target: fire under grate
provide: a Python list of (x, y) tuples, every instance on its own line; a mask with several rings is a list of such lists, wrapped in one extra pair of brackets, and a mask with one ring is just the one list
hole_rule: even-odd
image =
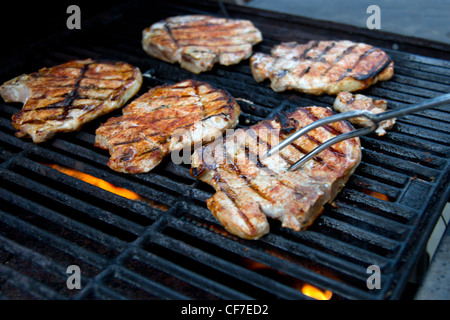
[[(47, 143), (37, 145), (28, 140), (15, 138), (10, 118), (22, 105), (1, 102), (0, 115), (0, 297), (14, 299), (307, 299), (400, 299), (448, 197), (449, 169), (450, 114), (440, 107), (398, 119), (394, 128), (383, 137), (373, 135), (361, 138), (363, 153), (361, 164), (332, 205), (327, 205), (324, 212), (308, 231), (298, 232), (282, 228), (278, 222), (271, 220), (271, 232), (258, 241), (246, 241), (227, 233), (207, 210), (205, 202), (214, 192), (212, 188), (190, 176), (188, 164), (174, 165), (168, 158), (148, 174), (127, 175), (114, 172), (107, 167), (108, 153), (93, 146), (96, 128), (108, 118), (122, 113), (118, 110), (86, 125), (79, 132), (59, 135)], [(140, 47), (141, 30), (167, 16), (196, 13), (222, 15), (215, 2), (168, 1), (159, 4), (136, 3), (115, 15), (103, 24), (95, 23), (81, 32), (65, 34), (24, 54), (13, 64), (2, 64), (2, 82), (18, 75), (70, 60), (87, 58), (124, 60), (139, 67), (145, 74), (140, 94), (154, 86), (194, 78), (226, 90), (236, 98), (242, 110), (239, 127), (248, 126), (293, 106), (332, 106), (333, 96), (316, 97), (294, 92), (274, 93), (267, 82), (259, 84), (254, 81), (247, 61), (232, 67), (217, 66), (210, 72), (198, 75), (149, 57)], [(251, 9), (227, 5), (231, 17), (250, 19), (263, 32), (264, 40), (253, 51), (268, 52), (273, 45), (281, 41), (344, 38), (379, 45), (390, 54), (395, 64), (395, 78), (365, 90), (367, 95), (388, 100), (388, 107), (393, 109), (450, 91), (450, 62), (390, 49), (394, 40), (390, 37), (370, 38), (368, 32), (355, 29), (349, 35), (346, 25), (335, 29), (317, 27), (317, 22)], [(67, 267), (77, 265), (81, 271), (81, 289), (69, 290), (66, 284), (68, 278)], [(367, 267), (377, 265), (381, 271), (382, 289), (369, 289)], [(129, 198), (93, 184), (95, 178), (132, 192)], [(439, 56), (446, 51), (432, 48)], [(405, 41), (404, 47), (414, 46)]]

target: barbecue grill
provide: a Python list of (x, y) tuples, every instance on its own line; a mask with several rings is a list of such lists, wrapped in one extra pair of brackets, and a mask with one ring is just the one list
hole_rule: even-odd
[[(122, 115), (118, 110), (86, 125), (79, 132), (59, 134), (49, 142), (37, 145), (28, 140), (15, 138), (10, 117), (21, 109), (21, 104), (5, 104), (1, 101), (0, 113), (0, 297), (14, 299), (310, 299), (402, 299), (415, 269), (425, 251), (425, 247), (449, 195), (450, 114), (444, 106), (399, 118), (393, 129), (382, 137), (372, 135), (361, 137), (362, 162), (332, 205), (326, 205), (324, 212), (307, 231), (297, 232), (284, 228), (276, 221), (271, 221), (271, 233), (256, 241), (247, 241), (227, 233), (206, 208), (205, 200), (215, 192), (212, 188), (190, 176), (188, 164), (174, 165), (169, 157), (150, 173), (131, 175), (114, 172), (107, 167), (108, 152), (94, 147), (95, 129), (109, 117)], [(2, 83), (18, 75), (71, 60), (85, 58), (123, 60), (139, 67), (145, 76), (140, 95), (154, 86), (192, 78), (226, 90), (236, 98), (242, 110), (239, 127), (248, 126), (295, 106), (332, 106), (333, 96), (315, 96), (294, 92), (274, 93), (267, 82), (259, 84), (252, 79), (248, 60), (234, 66), (215, 66), (212, 71), (197, 75), (148, 56), (141, 48), (141, 30), (166, 17), (182, 14), (207, 14), (224, 16), (217, 2), (168, 0), (156, 3), (135, 1), (110, 10), (84, 24), (82, 30), (67, 31), (34, 45), (31, 50), (3, 60), (0, 67)], [(337, 24), (227, 4), (226, 9), (231, 18), (250, 19), (264, 36), (264, 40), (253, 49), (267, 54), (272, 46), (282, 41), (297, 41), (346, 39), (365, 42), (383, 48), (395, 61), (395, 76), (389, 81), (377, 84), (364, 91), (366, 95), (387, 100), (389, 108), (394, 109), (450, 92), (450, 49), (447, 45)], [(80, 267), (81, 289), (69, 289), (66, 284), (69, 274), (66, 269), (72, 265)], [(381, 288), (368, 289), (368, 266), (380, 267)], [(113, 185), (106, 189), (105, 181)]]

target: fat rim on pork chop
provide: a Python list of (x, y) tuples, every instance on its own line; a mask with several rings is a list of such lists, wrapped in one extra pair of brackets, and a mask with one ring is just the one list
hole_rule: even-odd
[(150, 55), (170, 63), (180, 63), (181, 67), (194, 73), (198, 74), (212, 69), (215, 63), (228, 66), (235, 64), (250, 57), (252, 52), (252, 46), (262, 41), (262, 34), (249, 20), (235, 19), (228, 19), (202, 15), (186, 15), (172, 17), (162, 20), (143, 30), (142, 37), (142, 47)]
[(362, 43), (357, 43), (346, 40), (341, 41), (311, 41), (305, 44), (294, 42), (282, 43), (272, 48), (271, 55), (256, 52), (250, 59), (251, 70), (255, 81), (261, 82), (268, 78), (271, 82), (271, 88), (278, 93), (287, 90), (295, 90), (313, 95), (336, 94), (342, 91), (351, 92), (362, 90), (380, 81), (388, 81), (394, 74), (394, 64), (390, 57), (381, 49)]
[(71, 61), (49, 68), (43, 68), (36, 72), (19, 76), (4, 83), (0, 88), (0, 93), (6, 102), (24, 102), (22, 110), (12, 116), (12, 123), (18, 137), (31, 137), (35, 143), (40, 143), (50, 139), (58, 132), (69, 132), (78, 130), (82, 125), (98, 117), (121, 107), (133, 96), (138, 92), (142, 83), (142, 75), (139, 69), (127, 63), (119, 61), (113, 61), (85, 59)]
[(153, 88), (126, 106), (121, 117), (111, 118), (96, 130), (95, 146), (109, 150), (111, 157), (107, 165), (115, 171), (127, 173), (140, 173), (150, 171), (161, 162), (163, 158), (173, 151), (188, 149), (188, 164), (190, 161), (191, 147), (198, 147), (219, 137), (226, 129), (233, 128), (239, 123), (240, 107), (232, 96), (225, 91), (213, 87), (207, 83), (189, 79), (172, 85), (164, 85)]
[(336, 122), (316, 129), (301, 137), (276, 154), (263, 159), (263, 155), (274, 146), (270, 141), (282, 141), (296, 131), (314, 121), (333, 114), (330, 109), (321, 107), (303, 107), (287, 113), (283, 113), (271, 120), (265, 120), (248, 128), (236, 130), (234, 134), (224, 137), (196, 150), (192, 156), (191, 175), (211, 185), (217, 192), (206, 201), (207, 207), (222, 225), (231, 233), (245, 239), (258, 239), (269, 232), (269, 224), (266, 216), (281, 221), (282, 226), (297, 231), (306, 229), (321, 213), (326, 203), (332, 201), (347, 181), (361, 161), (361, 150), (359, 138), (354, 138), (340, 142), (325, 150), (295, 171), (286, 171), (289, 167), (320, 144), (342, 133), (352, 131), (353, 127), (348, 122)]

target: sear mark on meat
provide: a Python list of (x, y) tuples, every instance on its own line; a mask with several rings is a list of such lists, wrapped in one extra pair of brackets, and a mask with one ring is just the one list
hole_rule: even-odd
[(186, 15), (182, 16), (170, 17), (143, 30), (142, 44), (143, 48), (149, 55), (171, 63), (180, 63), (181, 67), (197, 74), (206, 71), (211, 70), (216, 62), (226, 66), (236, 64), (251, 56), (253, 45), (262, 41), (261, 32), (248, 20), (227, 19), (201, 15)]
[(17, 130), (16, 137), (31, 137), (35, 143), (40, 143), (50, 139), (58, 132), (69, 132), (78, 130), (84, 124), (98, 117), (121, 107), (133, 96), (138, 92), (142, 83), (142, 75), (139, 69), (124, 62), (104, 61), (95, 61), (91, 59), (72, 61), (49, 68), (44, 68), (34, 73), (22, 75), (6, 82), (0, 87), (0, 94), (6, 102), (20, 102), (24, 103), (22, 110), (12, 116), (13, 127)]
[(364, 89), (377, 82), (389, 80), (393, 76), (394, 64), (390, 57), (382, 50), (363, 43), (356, 43), (346, 40), (342, 41), (311, 41), (305, 44), (299, 44), (295, 42), (282, 43), (271, 50), (271, 55), (256, 52), (250, 59), (251, 70), (254, 78), (257, 82), (261, 82), (268, 78), (271, 82), (271, 88), (278, 93), (287, 90), (295, 90), (313, 95), (336, 94), (342, 91), (352, 92)]
[(286, 170), (305, 154), (327, 140), (339, 134), (354, 130), (347, 122), (339, 122), (318, 128), (301, 137), (278, 153), (262, 160), (263, 155), (276, 144), (287, 138), (290, 134), (283, 131), (283, 126), (293, 126), (297, 130), (316, 120), (333, 114), (328, 108), (316, 107), (305, 107), (286, 113), (283, 123), (277, 118), (266, 120), (247, 128), (236, 130), (233, 134), (217, 140), (195, 151), (192, 156), (191, 175), (215, 187), (216, 193), (206, 201), (207, 207), (217, 219), (230, 233), (246, 239), (257, 239), (270, 232), (267, 217), (281, 221), (283, 227), (298, 231), (306, 229), (321, 213), (325, 204), (332, 201), (347, 181), (358, 165), (361, 158), (360, 142), (358, 138), (343, 141), (327, 149), (295, 171), (290, 172)]
[(223, 90), (217, 89), (206, 83), (188, 79), (173, 85), (164, 85), (153, 88), (126, 106), (121, 117), (111, 118), (96, 130), (95, 146), (109, 150), (111, 157), (107, 164), (113, 170), (126, 173), (140, 173), (150, 171), (161, 162), (163, 158), (173, 151), (178, 151), (185, 148), (189, 148), (189, 157), (192, 146), (198, 147), (219, 137), (226, 129), (235, 127), (238, 123), (240, 108), (233, 97)]

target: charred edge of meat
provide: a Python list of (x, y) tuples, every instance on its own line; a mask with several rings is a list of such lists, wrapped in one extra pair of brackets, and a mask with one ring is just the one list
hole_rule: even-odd
[[(362, 74), (360, 75), (352, 77), (357, 80), (364, 81), (373, 78), (379, 74), (388, 67), (392, 60), (388, 55), (387, 58), (385, 62), (381, 62), (366, 74), (364, 75)], [(380, 66), (381, 64), (381, 68)]]
[(295, 122), (293, 125), (292, 123), (293, 121), (296, 122), (296, 120), (289, 117), (290, 113), (288, 112), (280, 112), (276, 114), (274, 119), (275, 121), (280, 123), (281, 127), (280, 131), (287, 134), (291, 132), (296, 129)]
[(202, 164), (200, 164), (198, 168), (196, 167), (191, 167), (190, 169), (190, 173), (192, 177), (197, 178), (201, 176), (205, 171), (206, 167)]
[[(363, 81), (374, 78), (374, 77), (380, 73), (388, 66), (391, 61), (391, 58), (387, 55), (386, 54), (386, 59), (380, 62), (369, 71), (367, 73), (363, 74), (359, 74), (355, 76), (351, 76), (352, 78), (356, 80)], [(362, 61), (373, 52), (377, 51), (378, 50), (379, 51), (380, 49), (373, 47), (361, 54), (358, 59), (352, 67), (352, 68), (347, 69), (347, 71), (342, 74), (338, 81), (348, 76), (348, 74), (352, 72), (359, 64)]]

